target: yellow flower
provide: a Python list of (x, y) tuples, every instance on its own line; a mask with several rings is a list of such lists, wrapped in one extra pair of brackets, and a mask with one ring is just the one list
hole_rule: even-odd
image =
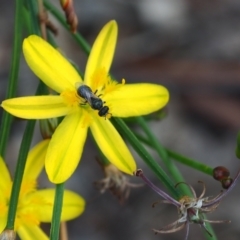
[[(44, 160), (49, 142), (49, 140), (44, 140), (38, 144), (29, 152), (20, 192), (16, 216), (14, 229), (21, 239), (28, 240), (26, 239), (45, 240), (49, 239), (47, 235), (39, 228), (40, 222), (51, 222), (55, 190), (53, 189), (36, 190), (36, 180), (44, 165)], [(12, 183), (10, 174), (5, 163), (0, 156), (0, 171), (1, 175), (0, 188), (0, 234), (6, 226), (10, 196), (11, 195)], [(64, 193), (63, 205), (61, 219), (63, 222), (77, 217), (84, 211), (85, 205), (84, 199), (77, 194), (73, 192), (65, 190)]]
[[(33, 119), (40, 119), (66, 116), (54, 133), (47, 152), (46, 159), (46, 171), (51, 182), (60, 183), (68, 179), (74, 171), (77, 166), (82, 153), (87, 134), (88, 127), (90, 127), (93, 137), (103, 153), (109, 160), (113, 164), (120, 170), (131, 175), (136, 169), (136, 164), (130, 152), (119, 134), (111, 123), (107, 118), (111, 116), (122, 117), (138, 116), (156, 111), (163, 107), (167, 103), (169, 96), (167, 89), (162, 86), (154, 84), (125, 84), (125, 79), (119, 84), (111, 78), (108, 74), (111, 64), (116, 44), (117, 34), (117, 25), (115, 21), (110, 21), (102, 29), (93, 45), (87, 64), (83, 81), (72, 65), (57, 51), (50, 45), (42, 39), (36, 36), (31, 36), (24, 40), (23, 47), (24, 56), (29, 66), (36, 75), (48, 86), (60, 94), (53, 96), (40, 96), (24, 97), (6, 100), (2, 102), (2, 107), (8, 112), (20, 118)], [(78, 95), (78, 86), (82, 84), (87, 85), (104, 103), (109, 109), (107, 116), (101, 118), (98, 114), (98, 111), (93, 109), (85, 100)]]

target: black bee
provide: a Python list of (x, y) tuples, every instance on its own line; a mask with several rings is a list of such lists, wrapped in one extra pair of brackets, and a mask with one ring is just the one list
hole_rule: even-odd
[(98, 114), (100, 117), (104, 116), (106, 117), (109, 112), (109, 107), (107, 106), (103, 106), (105, 102), (100, 98), (98, 97), (101, 95), (97, 96), (96, 94), (97, 90), (94, 94), (89, 86), (82, 84), (81, 85), (77, 87), (77, 94), (84, 99), (85, 99), (86, 102), (84, 103), (88, 103), (92, 108), (92, 109), (100, 111), (98, 113)]

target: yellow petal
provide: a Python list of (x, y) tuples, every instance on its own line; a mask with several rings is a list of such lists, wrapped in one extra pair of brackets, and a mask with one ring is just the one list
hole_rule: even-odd
[(11, 179), (10, 174), (6, 165), (4, 161), (0, 155), (0, 171), (1, 175), (0, 186), (0, 199), (5, 196), (6, 196), (7, 192), (8, 192), (10, 187), (11, 187)]
[(2, 102), (1, 106), (8, 112), (13, 115), (17, 117), (28, 119), (43, 119), (57, 117), (66, 115), (69, 111), (69, 109), (63, 101), (63, 98), (60, 96), (33, 96), (31, 97), (23, 97), (8, 99)]
[(71, 90), (75, 90), (75, 83), (83, 81), (79, 75), (72, 65), (55, 49), (51, 45), (41, 38), (35, 35), (31, 35), (23, 41), (23, 52), (27, 63), (31, 69), (45, 84), (59, 93), (67, 89)]
[(151, 84), (141, 83), (143, 84), (127, 84), (120, 87), (116, 90), (109, 93), (105, 95), (104, 100), (106, 101), (106, 105), (110, 107), (110, 112), (113, 116), (120, 117), (127, 117), (145, 115), (151, 113), (160, 109), (166, 105), (169, 99), (169, 93), (167, 89), (161, 85)]
[(103, 153), (111, 163), (115, 165), (118, 169), (124, 172), (132, 175), (133, 173), (136, 169), (136, 164), (131, 154), (123, 140), (110, 121), (96, 116), (90, 126), (93, 135), (95, 140)]
[[(39, 190), (29, 195), (29, 200), (33, 199), (40, 199), (39, 204), (35, 205), (38, 217), (41, 222), (51, 222), (52, 220), (52, 214), (54, 202), (55, 193), (55, 189), (47, 189), (43, 190)], [(66, 190), (64, 191), (63, 204), (61, 218), (62, 221), (67, 221), (75, 218), (79, 216), (84, 211), (85, 207), (85, 200), (79, 195), (71, 191)], [(34, 200), (35, 204), (38, 201)]]
[(0, 232), (1, 234), (4, 229), (5, 229), (7, 222), (7, 211), (6, 214), (3, 215), (4, 214), (0, 214), (2, 215), (4, 216), (0, 216)]
[(28, 156), (24, 172), (24, 177), (22, 178), (26, 181), (27, 180), (36, 180), (38, 177), (43, 168), (45, 162), (45, 158), (48, 146), (50, 140), (48, 139), (40, 142), (31, 149), (28, 155)]
[(100, 32), (96, 39), (94, 43), (89, 57), (88, 60), (85, 72), (84, 81), (84, 83), (91, 87), (92, 85), (92, 77), (96, 70), (103, 69), (108, 73), (111, 65), (115, 49), (117, 37), (117, 31), (118, 31), (116, 22), (112, 20), (106, 24)]
[(72, 174), (76, 168), (78, 164), (82, 154), (84, 144), (86, 139), (87, 131), (87, 127), (85, 122), (85, 118), (81, 111), (75, 111), (77, 112), (67, 115), (58, 127), (54, 133), (49, 145), (46, 157), (46, 161), (45, 164), (47, 173), (50, 181), (54, 183), (61, 183), (67, 180)]
[(38, 226), (34, 225), (21, 225), (17, 230), (17, 234), (19, 235), (20, 239), (25, 240), (49, 240), (49, 238)]

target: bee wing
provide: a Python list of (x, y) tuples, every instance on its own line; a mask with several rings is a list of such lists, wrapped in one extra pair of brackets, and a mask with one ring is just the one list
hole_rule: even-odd
[(75, 82), (75, 87), (77, 90), (80, 86), (85, 85), (81, 82)]
[(92, 101), (90, 100), (96, 96), (91, 92), (87, 92), (85, 93), (86, 95), (86, 99), (85, 100), (90, 104), (88, 105), (92, 106)]
[(81, 82), (76, 82), (75, 85), (76, 89), (77, 89), (82, 86), (85, 86), (84, 91), (83, 89), (84, 93), (84, 98), (89, 104), (90, 105), (92, 106), (92, 103), (91, 98), (94, 98), (95, 96), (91, 90), (88, 86)]

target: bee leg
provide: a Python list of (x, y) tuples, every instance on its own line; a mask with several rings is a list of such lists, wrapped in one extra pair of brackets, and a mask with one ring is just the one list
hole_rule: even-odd
[(87, 100), (83, 101), (85, 102), (80, 103), (80, 105), (86, 105), (87, 104)]
[(112, 115), (111, 113), (107, 113), (105, 116), (105, 120), (108, 119), (109, 119), (113, 116)]
[[(93, 93), (96, 95), (98, 91), (98, 89)], [(99, 97), (103, 95), (101, 94), (99, 95), (96, 96)]]

